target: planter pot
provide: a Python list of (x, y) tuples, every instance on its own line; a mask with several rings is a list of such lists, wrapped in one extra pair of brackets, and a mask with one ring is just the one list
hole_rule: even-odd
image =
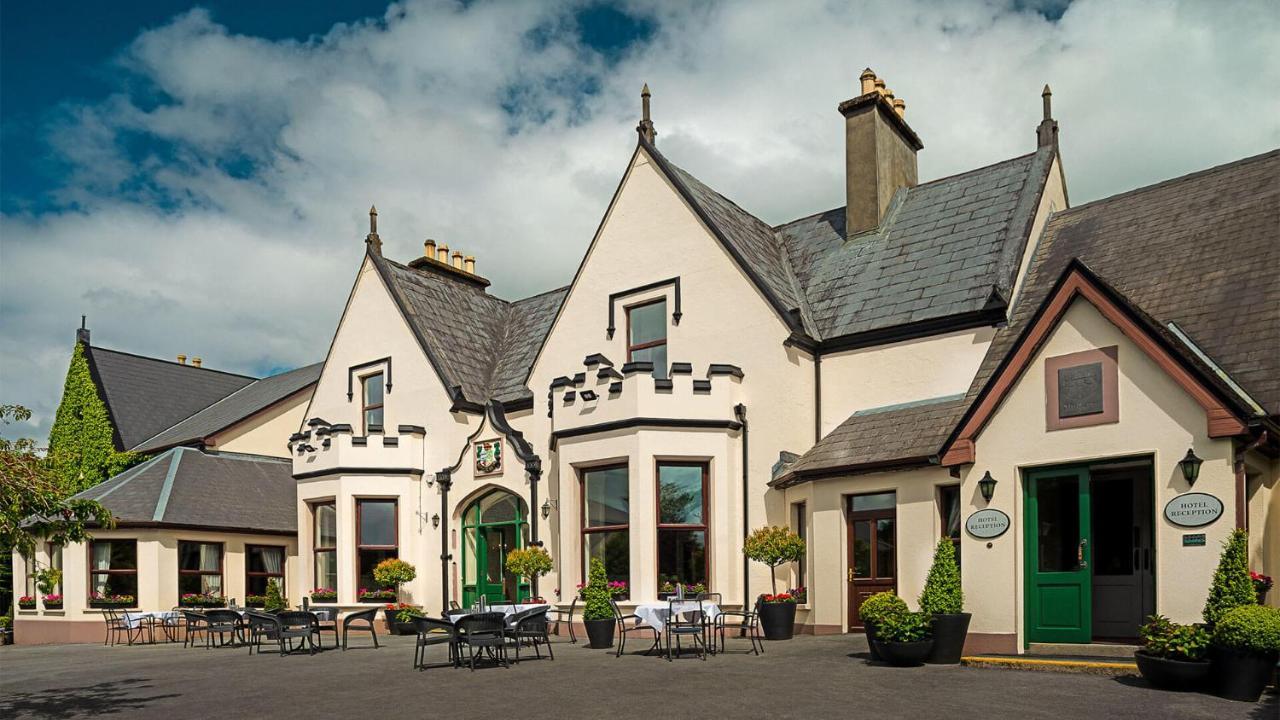
[(1210, 673), (1216, 694), (1223, 698), (1251, 702), (1257, 702), (1271, 677), (1278, 659), (1277, 653), (1260, 653), (1216, 646), (1211, 647), (1211, 668)]
[(585, 620), (584, 622), (589, 640), (588, 648), (607, 648), (613, 645), (615, 627), (616, 623), (614, 619), (605, 619), (603, 620)]
[(868, 641), (870, 657), (871, 661), (884, 661), (879, 651), (879, 645), (877, 635), (876, 626), (872, 622), (864, 620), (864, 624), (865, 634)]
[(245, 606), (246, 608), (255, 609), (260, 609), (265, 607), (265, 602), (253, 601), (246, 601)]
[(47, 610), (63, 610), (64, 604), (60, 602), (58, 603), (48, 603), (44, 603), (44, 608)]
[(932, 649), (933, 639), (910, 642), (903, 642), (879, 641), (879, 651), (884, 661), (891, 665), (903, 667), (921, 665), (929, 655)]
[(796, 603), (760, 603), (759, 608), (760, 621), (763, 627), (764, 636), (766, 640), (788, 640), (793, 637), (796, 611)]
[(32, 610), (36, 609), (36, 603), (19, 603), (17, 607), (21, 610)]
[(1268, 594), (1268, 591), (1265, 590), (1257, 592), (1257, 605), (1266, 605), (1266, 598)]
[(89, 601), (89, 608), (102, 609), (110, 608), (115, 609), (126, 609), (134, 607), (136, 605), (130, 603), (106, 602), (102, 601)]
[(1137, 666), (1143, 678), (1153, 687), (1168, 690), (1196, 690), (1204, 684), (1210, 673), (1210, 663), (1206, 661), (1186, 661), (1155, 657), (1140, 651), (1134, 653)]
[(335, 596), (320, 596), (322, 597), (310, 596), (309, 598), (311, 603), (335, 603), (337, 600), (336, 594)]
[(971, 618), (971, 613), (958, 613), (956, 614), (935, 614), (932, 618), (933, 640), (933, 647), (926, 662), (933, 664), (958, 664), (962, 655)]

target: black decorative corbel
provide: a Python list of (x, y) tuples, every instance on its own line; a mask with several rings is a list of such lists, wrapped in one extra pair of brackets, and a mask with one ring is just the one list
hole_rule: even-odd
[(680, 276), (669, 279), (658, 281), (641, 286), (611, 294), (609, 297), (607, 339), (613, 339), (616, 330), (615, 323), (615, 307), (617, 300), (627, 296), (637, 294), (669, 285), (673, 285), (674, 305), (672, 316), (673, 325), (678, 326), (682, 317)]
[(347, 397), (349, 402), (353, 400), (353, 380), (356, 373), (360, 370), (380, 365), (385, 364), (386, 368), (386, 374), (384, 386), (387, 394), (391, 394), (393, 385), (392, 378), (392, 358), (389, 356), (379, 359), (351, 366), (348, 369), (348, 382)]

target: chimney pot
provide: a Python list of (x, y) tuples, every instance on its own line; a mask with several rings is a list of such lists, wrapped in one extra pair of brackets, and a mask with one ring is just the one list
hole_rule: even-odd
[(437, 251), (438, 255), (436, 259), (440, 262), (447, 264), (449, 263), (449, 249), (447, 245), (440, 245)]
[(432, 239), (428, 238), (424, 244), (424, 257), (434, 260), (436, 256), (436, 242)]
[(196, 367), (201, 367), (202, 363), (202, 358), (198, 357), (192, 357), (192, 365)]
[(906, 105), (905, 100), (899, 98), (893, 99), (893, 106), (896, 113), (900, 118), (904, 118)]
[(861, 90), (860, 94), (864, 95), (875, 91), (876, 79), (874, 71), (870, 68), (866, 68), (860, 76)]
[(460, 252), (455, 250), (452, 254), (452, 266), (456, 269), (462, 270), (463, 266), (463, 256)]
[(466, 256), (464, 259), (464, 267), (465, 271), (469, 274), (475, 274), (475, 260), (474, 256)]
[(874, 89), (882, 95), (886, 94), (886, 84), (883, 78), (876, 77), (874, 81)]
[(184, 354), (178, 354), (176, 357), (179, 364), (186, 365), (187, 356)]
[(917, 152), (923, 144), (904, 121), (905, 101), (897, 98), (885, 87), (884, 79), (876, 77), (872, 91), (840, 104), (838, 108), (845, 120), (846, 164), (845, 237), (851, 237), (878, 228), (896, 192), (917, 185)]

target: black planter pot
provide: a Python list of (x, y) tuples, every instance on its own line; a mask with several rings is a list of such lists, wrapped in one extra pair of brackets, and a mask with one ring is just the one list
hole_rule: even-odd
[(44, 603), (44, 608), (47, 610), (62, 610), (64, 606), (63, 603)]
[(785, 603), (760, 603), (759, 608), (760, 621), (763, 627), (764, 636), (766, 640), (788, 640), (793, 638), (796, 611), (797, 607), (796, 603), (789, 602)]
[(614, 619), (605, 619), (601, 620), (583, 620), (589, 640), (588, 647), (599, 649), (612, 647), (614, 639), (614, 632), (616, 623)]
[(1261, 653), (1216, 646), (1211, 646), (1211, 668), (1210, 673), (1216, 694), (1223, 698), (1251, 702), (1256, 702), (1260, 697), (1272, 675), (1277, 661), (1277, 652)]
[(933, 664), (959, 664), (962, 655), (971, 618), (971, 613), (958, 613), (956, 614), (936, 614), (932, 616), (933, 646), (926, 662)]
[(19, 603), (17, 607), (21, 610), (36, 610), (36, 603)]
[(879, 651), (879, 645), (877, 637), (877, 633), (875, 624), (869, 621), (864, 621), (865, 634), (868, 641), (870, 657), (871, 661), (884, 661)]
[(933, 640), (929, 639), (912, 642), (904, 642), (878, 641), (879, 651), (883, 660), (891, 665), (903, 667), (921, 665), (930, 654), (933, 644)]
[(1196, 690), (1204, 685), (1210, 673), (1210, 663), (1206, 661), (1183, 661), (1156, 657), (1137, 650), (1135, 657), (1138, 668), (1143, 678), (1153, 687), (1168, 690)]

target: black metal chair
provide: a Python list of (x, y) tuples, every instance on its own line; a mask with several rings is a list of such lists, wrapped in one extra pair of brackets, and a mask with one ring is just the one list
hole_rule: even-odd
[[(708, 629), (705, 612), (701, 600), (678, 600), (672, 597), (668, 602), (668, 613), (665, 620), (664, 629), (667, 648), (667, 658), (669, 662), (673, 660), (673, 638), (674, 642), (674, 654), (681, 654), (681, 637), (690, 637), (694, 642), (695, 648), (701, 648), (700, 656), (705, 662), (707, 655), (707, 641)], [(697, 610), (687, 608), (692, 602), (697, 604)]]
[(759, 622), (759, 614), (760, 598), (758, 597), (752, 610), (727, 610), (721, 609), (714, 622), (714, 628), (719, 637), (719, 647), (718, 652), (724, 653), (726, 632), (729, 627), (728, 618), (739, 618), (738, 622), (734, 623), (734, 627), (750, 640), (752, 653), (758, 655), (764, 652), (764, 645)]
[(445, 620), (419, 616), (413, 619), (417, 635), (413, 668), (421, 670), (426, 668), (426, 648), (430, 646), (447, 643), (449, 652), (449, 664), (457, 668), (460, 661), (460, 657), (457, 651), (457, 631), (453, 623)]
[(175, 607), (171, 608), (170, 614), (160, 619), (159, 624), (165, 636), (167, 642), (177, 642), (179, 634), (184, 625), (185, 621), (182, 615), (182, 607)]
[[(637, 624), (639, 617), (634, 614), (624, 615), (615, 600), (609, 600), (614, 614), (618, 638), (615, 657), (619, 657), (624, 652), (627, 635), (633, 632), (643, 632), (652, 633), (653, 643), (643, 654), (648, 656), (655, 649), (660, 649), (660, 637), (658, 631), (649, 625)], [(626, 624), (628, 620), (632, 621), (631, 625)]]
[(513, 640), (516, 652), (516, 662), (520, 662), (520, 646), (527, 641), (534, 647), (536, 658), (541, 659), (539, 643), (547, 645), (550, 660), (554, 660), (554, 655), (551, 647), (549, 633), (550, 622), (548, 618), (548, 607), (536, 607), (517, 613), (509, 619), (506, 631), (507, 638)]
[[(264, 639), (280, 643), (281, 637), (281, 624), (279, 619), (276, 615), (247, 611), (245, 617), (248, 633), (248, 640), (249, 652), (252, 656), (255, 648), (261, 653), (261, 644)], [(283, 655), (283, 646), (280, 651)]]
[[(696, 600), (714, 604), (718, 610), (723, 603), (722, 594), (718, 592), (702, 592), (695, 595)], [(706, 626), (706, 637), (714, 641), (714, 636), (715, 624), (717, 617), (712, 617), (709, 612), (704, 615), (704, 623)], [(708, 643), (708, 650), (713, 654), (717, 653), (715, 641)]]
[(113, 645), (117, 643), (122, 634), (128, 646), (134, 644), (135, 639), (140, 640), (144, 629), (140, 621), (134, 627), (113, 608), (103, 608), (103, 615), (106, 626), (106, 637), (103, 645)]
[(471, 671), (475, 669), (476, 650), (479, 649), (482, 657), (486, 655), (506, 668), (510, 668), (506, 655), (506, 622), (504, 612), (483, 612), (470, 614), (459, 618), (455, 623), (459, 652), (463, 645), (467, 646)]
[(330, 630), (334, 636), (334, 648), (340, 647), (341, 643), (339, 632), (339, 622), (338, 615), (339, 613), (337, 608), (321, 608), (308, 610), (317, 617), (316, 633), (318, 645), (322, 650), (324, 649), (323, 638), (323, 633)]
[(453, 600), (448, 601), (448, 610), (460, 610), (461, 608), (459, 604)]
[(299, 648), (306, 647), (313, 656), (317, 648), (313, 638), (318, 634), (317, 619), (315, 615), (308, 611), (289, 611), (279, 613), (273, 617), (279, 622), (278, 638), (281, 648), (281, 655), (290, 654), (295, 651), (294, 644), (295, 640), (299, 642)]
[(212, 609), (203, 613), (207, 623), (206, 628), (206, 647), (212, 647), (212, 639), (214, 634), (218, 634), (218, 647), (228, 647), (227, 634), (231, 639), (231, 646), (241, 641), (242, 618), (237, 612), (230, 610)]
[(203, 613), (196, 611), (183, 609), (181, 612), (182, 616), (184, 648), (189, 647), (195, 647), (197, 636), (203, 632), (206, 636), (206, 646), (207, 644), (208, 621)]
[(341, 645), (344, 652), (348, 647), (348, 634), (349, 630), (363, 631), (367, 630), (371, 633), (375, 649), (380, 648), (375, 627), (376, 617), (381, 608), (371, 608), (366, 610), (348, 614), (342, 621), (342, 640)]
[(564, 621), (568, 625), (570, 640), (571, 643), (576, 644), (576, 635), (573, 625), (573, 617), (575, 613), (578, 602), (578, 598), (574, 597), (567, 611), (559, 608), (551, 608), (548, 613), (552, 615), (551, 621), (555, 623), (555, 629), (557, 636), (560, 631), (560, 623)]

